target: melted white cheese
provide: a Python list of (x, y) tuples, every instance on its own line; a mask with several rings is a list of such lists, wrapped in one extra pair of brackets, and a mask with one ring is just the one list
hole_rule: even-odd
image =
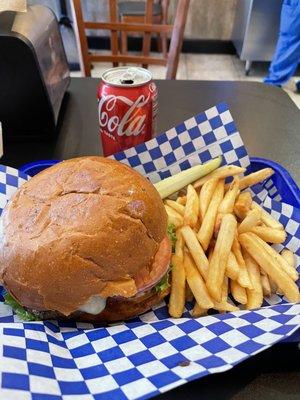
[(105, 309), (106, 305), (106, 298), (103, 298), (99, 296), (91, 296), (89, 300), (78, 308), (79, 311), (86, 312), (86, 313), (96, 315), (100, 313)]

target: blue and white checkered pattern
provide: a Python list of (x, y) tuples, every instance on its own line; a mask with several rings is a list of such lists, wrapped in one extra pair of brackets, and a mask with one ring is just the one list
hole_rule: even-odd
[[(243, 360), (290, 336), (300, 325), (300, 304), (290, 304), (276, 294), (274, 299), (268, 301), (271, 306), (252, 311), (243, 310), (233, 313), (212, 315), (195, 319), (190, 318), (188, 308), (181, 319), (169, 318), (166, 306), (162, 303), (149, 312), (129, 322), (104, 328), (89, 324), (51, 321), (22, 323), (7, 305), (0, 304), (0, 397), (6, 400), (75, 399), (87, 400), (94, 399), (146, 399), (203, 376), (227, 370)], [(117, 159), (134, 167), (153, 181), (171, 175), (200, 161), (204, 162), (220, 154), (224, 155), (224, 161), (249, 167), (248, 156), (227, 107), (221, 104), (183, 123), (151, 141), (116, 155)], [(262, 186), (254, 187), (254, 195), (258, 201), (285, 225), (288, 234), (286, 246), (298, 254), (297, 264), (299, 269), (300, 243), (300, 210), (276, 201), (276, 190), (270, 194), (271, 184), (267, 182)], [(13, 192), (27, 177), (15, 170), (0, 166), (0, 203), (2, 208)]]

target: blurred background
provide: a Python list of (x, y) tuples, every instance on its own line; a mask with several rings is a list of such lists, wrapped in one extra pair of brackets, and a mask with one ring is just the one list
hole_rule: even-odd
[[(278, 37), (280, 22), (280, 16), (283, 0), (190, 0), (184, 35), (176, 79), (207, 80), (241, 80), (262, 81), (267, 74), (270, 62), (274, 54)], [(43, 4), (53, 9), (60, 23), (60, 27), (68, 60), (73, 76), (82, 76), (79, 66), (78, 54), (74, 32), (74, 19), (72, 15), (70, 0), (29, 0), (27, 4)], [(109, 20), (109, 0), (82, 0), (81, 3), (84, 19), (90, 21), (105, 21)], [(86, 30), (89, 48), (100, 54), (110, 54), (110, 40), (108, 31)], [(296, 71), (295, 76), (282, 86), (295, 102), (300, 106), (300, 97), (294, 89), (300, 72)], [(134, 54), (142, 48), (142, 37), (137, 33), (127, 36), (128, 52)], [(91, 72), (91, 76), (98, 77), (113, 64), (106, 62), (94, 62)], [(159, 65), (148, 65), (155, 79), (165, 79), (165, 66)], [(173, 21), (177, 4), (177, 0), (169, 0), (167, 22)], [(151, 49), (155, 50), (155, 42), (153, 38)]]

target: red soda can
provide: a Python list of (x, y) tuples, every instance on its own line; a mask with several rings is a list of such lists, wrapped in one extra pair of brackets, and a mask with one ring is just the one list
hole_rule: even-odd
[(152, 79), (152, 74), (147, 70), (142, 68), (125, 66), (110, 69), (103, 73), (98, 89), (98, 107), (99, 133), (101, 138), (103, 151), (105, 157), (149, 140), (154, 136), (157, 111), (157, 88)]

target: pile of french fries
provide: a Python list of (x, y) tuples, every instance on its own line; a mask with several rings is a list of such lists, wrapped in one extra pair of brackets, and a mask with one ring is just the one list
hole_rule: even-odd
[[(207, 314), (208, 310), (216, 310), (220, 312), (229, 312), (238, 310), (237, 304), (246, 309), (258, 308), (262, 305), (264, 296), (268, 297), (273, 293), (283, 294), (291, 303), (300, 301), (299, 290), (296, 284), (298, 277), (295, 264), (295, 255), (285, 248), (280, 254), (270, 246), (274, 243), (283, 243), (287, 237), (283, 225), (254, 202), (247, 188), (270, 177), (274, 172), (270, 167), (240, 178), (246, 169), (232, 165), (221, 167), (187, 187), (185, 194), (179, 194), (176, 200), (166, 199), (165, 206), (169, 223), (175, 226), (177, 239), (172, 259), (171, 282), (171, 291), (169, 303), (169, 312), (172, 317), (181, 317), (186, 301), (196, 301), (191, 314), (195, 317)], [(225, 178), (233, 177), (231, 184), (225, 184)]]

